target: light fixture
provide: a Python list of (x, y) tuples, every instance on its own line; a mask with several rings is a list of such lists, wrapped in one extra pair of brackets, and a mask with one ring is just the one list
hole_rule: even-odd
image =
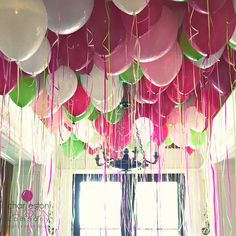
[(155, 152), (154, 153), (154, 158), (153, 162), (146, 159), (145, 156), (146, 155), (143, 155), (143, 159), (141, 161), (137, 160), (137, 156), (138, 152), (136, 146), (133, 151), (133, 157), (131, 158), (130, 159), (128, 147), (127, 149), (126, 147), (123, 152), (123, 157), (120, 159), (115, 159), (111, 157), (110, 159), (106, 158), (106, 153), (107, 152), (103, 151), (103, 161), (101, 164), (101, 159), (99, 156), (99, 154), (97, 154), (95, 159), (97, 167), (98, 166), (102, 166), (106, 165), (107, 167), (111, 167), (121, 169), (121, 170), (126, 172), (131, 170), (133, 169), (144, 168), (150, 165), (153, 165), (157, 163), (158, 159), (158, 155), (157, 151)]

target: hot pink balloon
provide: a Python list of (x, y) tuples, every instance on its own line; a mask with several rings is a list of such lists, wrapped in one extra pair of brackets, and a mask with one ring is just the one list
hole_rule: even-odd
[[(94, 48), (97, 53), (101, 55), (107, 55), (113, 52), (120, 43), (124, 41), (126, 34), (124, 26), (121, 23), (121, 13), (119, 9), (110, 1), (105, 1), (95, 0), (92, 14), (88, 22), (88, 30), (93, 34), (93, 40)], [(109, 12), (107, 14), (106, 8)]]
[(168, 97), (173, 103), (178, 104), (182, 104), (186, 102), (188, 100), (189, 96), (190, 95), (185, 95), (181, 94), (175, 86), (171, 83), (167, 89), (166, 92)]
[(22, 200), (28, 203), (29, 202), (33, 199), (33, 194), (31, 190), (24, 190), (21, 195)]
[[(228, 0), (221, 9), (214, 14), (211, 14), (209, 20), (207, 14), (202, 14), (192, 9), (185, 15), (184, 24), (184, 30), (193, 48), (202, 54), (211, 55), (217, 52), (227, 44), (228, 39), (230, 39), (233, 34), (236, 24), (236, 17), (233, 6), (233, 1)], [(208, 25), (210, 19), (210, 27)]]
[(94, 126), (97, 132), (101, 135), (109, 136), (109, 135), (111, 128), (111, 124), (107, 121), (103, 115), (100, 115), (94, 122)]
[(0, 57), (0, 95), (5, 95), (9, 93), (16, 85), (17, 84), (18, 72), (18, 68), (15, 62), (10, 62)]
[(229, 95), (233, 89), (233, 85), (236, 86), (236, 74), (234, 70), (233, 66), (230, 65), (223, 60), (219, 61), (221, 62), (218, 62), (213, 71), (208, 78), (209, 80), (212, 84), (215, 89), (222, 95)]
[(201, 72), (200, 68), (196, 67), (192, 62), (188, 60), (184, 60), (182, 65), (181, 69), (177, 75), (177, 76), (173, 82), (172, 83), (172, 84), (180, 94), (185, 95), (187, 95), (191, 93), (197, 86), (200, 80), (201, 76)]
[(83, 114), (87, 111), (90, 104), (90, 99), (89, 97), (83, 88), (81, 84), (80, 83), (77, 87), (76, 91), (72, 97), (65, 103), (64, 102), (64, 106), (69, 113), (73, 116), (75, 117)]
[(151, 90), (149, 89), (148, 88), (145, 81), (146, 80), (144, 76), (141, 78), (142, 79), (138, 81), (137, 86), (137, 95), (142, 101), (146, 103), (153, 104), (157, 102), (158, 98), (157, 94)]
[(63, 116), (64, 112), (63, 114), (62, 109), (61, 106), (56, 113), (51, 117), (51, 116), (44, 119), (44, 123), (47, 128), (53, 133), (57, 131), (62, 123), (63, 123)]
[[(78, 71), (86, 67), (91, 61), (93, 57), (92, 37), (91, 33), (89, 34), (86, 28), (86, 26), (84, 26), (84, 27), (72, 34), (68, 35), (60, 35), (59, 38), (59, 48), (60, 46), (59, 56), (64, 63), (64, 65), (65, 65), (69, 66), (72, 70), (77, 71)], [(91, 45), (88, 44), (90, 43)]]
[(188, 145), (187, 147), (186, 145), (185, 150), (190, 156), (192, 154), (194, 150), (190, 147)]
[(158, 146), (162, 144), (164, 142), (168, 135), (168, 127), (165, 125), (160, 127), (155, 125), (154, 126), (154, 134), (153, 136), (154, 140)]
[(192, 6), (192, 8), (195, 10), (201, 13), (208, 14), (208, 13), (212, 14), (220, 10), (223, 6), (227, 0), (193, 0), (188, 3)]
[(158, 98), (158, 100), (153, 106), (155, 110), (155, 112), (164, 117), (167, 117), (173, 109), (175, 104), (170, 100), (165, 91), (164, 93), (160, 94)]
[(156, 23), (160, 18), (162, 10), (162, 1), (158, 0), (151, 0), (145, 8), (138, 14), (133, 16), (123, 13), (121, 14), (123, 23), (126, 29), (127, 33), (132, 34), (137, 37), (141, 36), (150, 30), (150, 27)]
[(236, 51), (228, 47), (225, 47), (225, 49), (223, 55), (223, 59), (229, 64), (235, 67), (236, 65)]
[(145, 86), (148, 90), (149, 91), (156, 94), (159, 94), (165, 91), (168, 87), (169, 86), (157, 86), (152, 83), (144, 76), (143, 75), (142, 80), (145, 81)]
[(131, 112), (130, 110), (126, 110), (122, 118), (122, 119), (112, 126), (112, 128), (116, 130), (122, 134), (124, 136), (128, 135), (131, 131), (133, 126), (131, 119)]
[(92, 60), (87, 66), (82, 69), (78, 71), (78, 73), (83, 75), (84, 74), (89, 75), (90, 74), (92, 70), (94, 65), (94, 61)]
[(182, 52), (177, 42), (171, 49), (170, 51), (160, 58), (154, 61), (146, 63), (141, 63), (141, 67), (144, 74), (147, 79), (152, 83), (157, 86), (165, 86), (171, 83), (177, 75), (180, 70), (182, 63)]
[(172, 48), (176, 40), (177, 36), (177, 22), (175, 17), (169, 8), (163, 6), (162, 12), (159, 21), (155, 24), (151, 26), (150, 30), (139, 38), (135, 37), (136, 36), (131, 36), (130, 43), (130, 47), (134, 47), (133, 54), (135, 59), (142, 62), (150, 62), (162, 57), (164, 55)]
[(131, 65), (133, 63), (133, 59), (129, 50), (129, 49), (126, 44), (126, 41), (125, 41), (118, 45), (116, 50), (108, 56), (106, 57), (100, 55), (96, 53), (95, 52), (94, 58), (94, 62), (97, 67), (102, 70), (107, 72), (108, 73), (113, 75), (117, 75), (122, 73), (126, 71)]

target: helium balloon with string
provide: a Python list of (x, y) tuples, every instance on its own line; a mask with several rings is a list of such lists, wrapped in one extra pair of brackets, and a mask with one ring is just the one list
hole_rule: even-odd
[(157, 94), (157, 95), (160, 94), (165, 91), (168, 87), (169, 86), (157, 86), (152, 83), (152, 81), (150, 81), (144, 76), (143, 75), (142, 80), (145, 82), (145, 86), (149, 92), (151, 92)]
[(153, 139), (159, 147), (167, 138), (168, 136), (168, 129), (167, 125), (161, 126), (161, 127), (154, 125)]
[(61, 147), (63, 151), (64, 156), (67, 158), (74, 160), (78, 158), (82, 153), (84, 150), (84, 145), (85, 145), (82, 141), (78, 140), (74, 134), (72, 133), (71, 137), (65, 142), (61, 144)]
[(0, 95), (4, 95), (9, 93), (16, 85), (17, 83), (18, 73), (18, 69), (17, 65), (13, 62), (10, 62), (0, 57)]
[(177, 75), (180, 70), (182, 63), (182, 53), (178, 43), (175, 43), (169, 52), (168, 51), (165, 55), (158, 59), (154, 61), (146, 63), (141, 63), (141, 67), (144, 74), (147, 79), (152, 83), (157, 86), (165, 86), (171, 83)]
[(32, 102), (36, 96), (37, 94), (37, 81), (33, 78), (19, 78), (17, 85), (12, 91), (9, 95), (12, 101), (18, 106), (22, 108), (26, 106)]
[[(10, 1), (6, 0), (1, 0), (0, 5), (0, 30), (1, 34), (0, 41), (0, 50), (9, 58), (18, 61), (22, 61), (27, 59), (33, 55), (37, 51), (41, 44), (45, 35), (47, 28), (47, 23), (48, 21), (46, 9), (43, 2), (40, 0), (24, 0), (26, 1), (14, 0)], [(10, 22), (10, 28), (8, 27)]]
[(124, 114), (124, 109), (120, 106), (118, 106), (118, 107), (110, 112), (106, 113), (105, 116), (107, 121), (111, 124), (115, 124), (121, 120)]
[(166, 91), (166, 93), (169, 99), (174, 103), (178, 105), (179, 104), (183, 104), (189, 99), (189, 95), (184, 95), (180, 93), (179, 92), (175, 85), (171, 83), (168, 87)]
[(47, 67), (51, 58), (51, 48), (49, 43), (47, 39), (45, 37), (37, 51), (30, 57), (26, 60), (17, 62), (20, 68), (20, 69), (27, 73), (31, 75), (35, 75), (39, 74), (44, 71)]
[(227, 48), (226, 46), (223, 54), (223, 59), (230, 65), (234, 67), (236, 66), (236, 51), (231, 48), (232, 47), (227, 46)]
[(65, 103), (62, 105), (65, 107), (69, 114), (70, 114), (75, 117), (79, 116), (83, 114), (87, 111), (90, 104), (90, 99), (89, 97), (83, 88), (81, 84), (78, 84), (78, 85), (75, 92), (71, 98)]
[(211, 82), (213, 86), (220, 95), (229, 95), (233, 89), (233, 84), (235, 87), (236, 79), (236, 74), (233, 66), (228, 64), (228, 63), (223, 60), (221, 60), (215, 67), (213, 71), (209, 76), (208, 78), (210, 82)]
[(88, 66), (88, 64), (92, 61), (94, 52), (93, 54), (92, 46), (90, 45), (92, 40), (92, 36), (88, 33), (87, 29), (85, 26), (80, 29), (72, 34), (66, 35), (60, 35), (59, 38), (59, 54), (58, 56), (64, 65), (66, 65), (70, 68), (75, 71), (79, 71), (83, 69)]
[(182, 32), (179, 39), (181, 48), (183, 51), (185, 57), (192, 61), (198, 61), (205, 57), (206, 55), (200, 53), (195, 50), (191, 45), (187, 38), (185, 33), (183, 32)]
[(42, 118), (46, 118), (50, 116), (56, 112), (59, 108), (59, 106), (54, 103), (53, 102), (50, 98), (50, 97), (46, 91), (46, 90), (39, 94), (35, 100), (32, 104), (31, 107), (36, 114), (42, 119)]
[(94, 63), (100, 70), (105, 71), (106, 71), (106, 73), (113, 75), (118, 75), (126, 71), (131, 65), (133, 61), (131, 54), (127, 48), (126, 41), (123, 41), (122, 43), (118, 45), (116, 50), (106, 57), (100, 55), (96, 53), (95, 52), (94, 59)]
[(94, 4), (94, 0), (82, 0), (78, 1), (70, 0), (49, 0), (51, 1), (44, 0), (45, 5), (48, 13), (48, 28), (52, 31), (58, 34), (70, 34), (78, 30), (83, 27), (90, 17), (93, 9)]
[(189, 3), (193, 9), (201, 13), (206, 14), (211, 14), (211, 15), (217, 12), (218, 11), (220, 11), (222, 7), (223, 7), (227, 0), (197, 0), (193, 0), (189, 2)]
[(207, 139), (206, 131), (201, 132), (197, 132), (193, 130), (190, 130), (190, 133), (188, 142), (188, 146), (193, 149), (197, 149), (202, 147), (206, 143)]
[(194, 62), (195, 66), (200, 67), (198, 68), (204, 69), (204, 70), (209, 68), (213, 66), (219, 61), (220, 61), (220, 59), (224, 51), (224, 47), (219, 50), (219, 51), (214, 54), (207, 57), (204, 57), (199, 60)]
[(233, 34), (230, 39), (228, 43), (229, 46), (234, 50), (236, 50), (236, 29), (235, 27)]
[[(210, 15), (197, 12), (192, 9), (185, 15), (184, 24), (184, 31), (193, 48), (199, 52), (205, 54), (209, 56), (217, 52), (227, 44), (228, 39), (232, 37), (236, 24), (236, 17), (235, 13), (233, 9), (233, 4), (231, 0), (227, 0), (220, 10)], [(210, 19), (210, 24), (208, 23)]]
[(65, 66), (60, 66), (55, 72), (55, 73), (50, 74), (47, 76), (46, 85), (46, 89), (48, 93), (51, 98), (56, 104), (61, 105), (67, 101), (73, 96), (76, 91), (78, 83), (76, 75), (69, 67)]
[(100, 112), (98, 110), (94, 109), (92, 113), (90, 114), (88, 118), (90, 121), (94, 121), (100, 116)]
[(150, 27), (156, 23), (160, 18), (162, 10), (162, 1), (158, 0), (152, 0), (148, 1), (146, 6), (142, 11), (135, 15), (123, 14), (121, 14), (121, 18), (124, 25), (127, 33), (137, 37), (139, 37), (143, 35), (150, 30)]
[(97, 132), (101, 135), (105, 135), (106, 137), (110, 135), (109, 134), (111, 129), (111, 125), (105, 118), (102, 114), (94, 121), (94, 126)]
[(191, 106), (187, 108), (185, 112), (185, 122), (186, 128), (191, 129), (197, 132), (201, 132), (205, 129), (205, 125), (206, 119), (204, 115), (202, 113), (198, 112), (197, 108), (195, 106)]
[(138, 14), (140, 12), (144, 9), (150, 0), (135, 0), (137, 1), (129, 0), (112, 0), (115, 5), (122, 11), (130, 15)]
[(200, 80), (201, 76), (201, 72), (199, 68), (195, 66), (192, 62), (188, 60), (184, 60), (182, 64), (182, 65), (181, 69), (177, 75), (177, 76), (174, 81), (173, 79), (172, 85), (176, 88), (179, 93), (183, 95), (187, 95), (191, 93), (197, 86)]
[(173, 47), (175, 43), (177, 36), (177, 28), (178, 30), (177, 23), (175, 17), (169, 8), (163, 6), (161, 16), (157, 23), (152, 26), (149, 31), (139, 38), (131, 35), (129, 41), (130, 45), (128, 46), (133, 47), (133, 56), (137, 61), (144, 62), (151, 62), (161, 58), (165, 56)]
[[(125, 40), (126, 34), (124, 26), (120, 23), (121, 13), (117, 7), (110, 1), (95, 1), (93, 11), (91, 16), (88, 22), (88, 30), (92, 33), (93, 37), (94, 50), (101, 56), (106, 56), (112, 53), (116, 49), (119, 44)], [(107, 36), (109, 32), (109, 37)]]
[(141, 71), (141, 67), (139, 63), (135, 61), (127, 70), (119, 75), (119, 79), (123, 82), (129, 84), (135, 84), (142, 78), (143, 74), (142, 69)]

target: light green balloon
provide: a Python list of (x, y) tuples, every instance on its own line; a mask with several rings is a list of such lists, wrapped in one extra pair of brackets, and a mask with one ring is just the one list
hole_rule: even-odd
[(123, 82), (130, 84), (135, 84), (142, 78), (143, 74), (142, 70), (141, 69), (140, 64), (135, 62), (136, 63), (133, 63), (131, 67), (127, 70), (121, 74), (119, 76), (120, 80)]
[(206, 131), (201, 132), (197, 132), (191, 129), (190, 132), (189, 142), (189, 146), (193, 149), (197, 149), (203, 146), (205, 143), (207, 139), (206, 140), (207, 135), (206, 137)]
[(229, 41), (228, 44), (232, 50), (233, 48), (234, 52), (236, 50), (236, 46), (233, 42)]
[(98, 112), (95, 108), (88, 118), (90, 121), (94, 121), (95, 120), (99, 117), (100, 113), (101, 112)]
[(74, 124), (79, 121), (83, 119), (87, 118), (93, 113), (94, 109), (95, 109), (93, 104), (91, 102), (90, 105), (87, 111), (83, 114), (75, 117), (69, 113), (65, 107), (63, 105), (63, 110), (70, 121)]
[(22, 108), (29, 104), (33, 101), (37, 94), (37, 81), (33, 78), (19, 78), (17, 86), (15, 87), (9, 95), (12, 101), (17, 105)]
[(124, 109), (119, 106), (118, 107), (110, 112), (106, 113), (106, 115), (105, 116), (107, 121), (112, 124), (116, 124), (117, 122), (121, 120), (124, 114)]
[(74, 159), (73, 160), (78, 158), (84, 150), (84, 143), (82, 141), (78, 140), (74, 134), (72, 134), (70, 138), (67, 141), (62, 144), (61, 145), (62, 150), (65, 157), (72, 159)]
[(184, 56), (190, 60), (193, 61), (197, 61), (203, 58), (205, 56), (195, 50), (191, 45), (186, 36), (185, 33), (181, 33), (180, 38), (180, 45), (183, 50)]

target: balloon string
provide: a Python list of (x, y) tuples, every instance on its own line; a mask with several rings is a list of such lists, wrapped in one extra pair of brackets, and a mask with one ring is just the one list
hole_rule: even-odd
[(213, 183), (213, 206), (214, 210), (213, 208), (214, 212), (214, 226), (215, 236), (218, 236), (217, 223), (217, 208), (216, 204), (217, 206), (216, 201), (216, 186), (215, 173), (213, 165), (211, 164), (212, 179)]
[(50, 166), (50, 176), (48, 185), (48, 189), (47, 194), (49, 194), (51, 185), (52, 177), (52, 166), (53, 162), (52, 164), (52, 159), (51, 157)]

